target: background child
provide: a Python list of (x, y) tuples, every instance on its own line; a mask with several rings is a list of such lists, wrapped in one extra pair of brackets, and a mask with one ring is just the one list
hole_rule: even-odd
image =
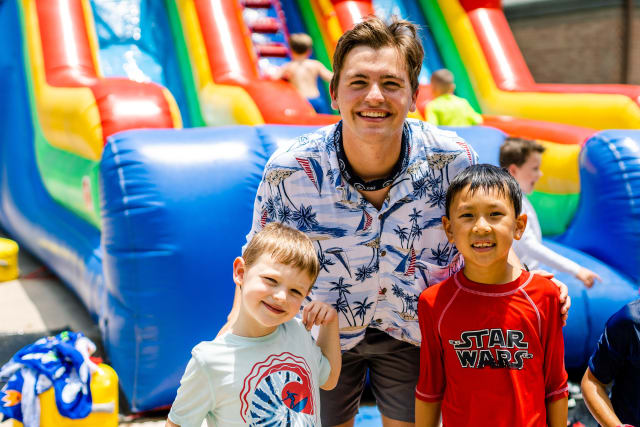
[(564, 368), (564, 351), (558, 289), (550, 280), (513, 267), (507, 261), (513, 239), (519, 239), (526, 227), (526, 216), (520, 214), (521, 191), (516, 181), (504, 170), (494, 166), (481, 164), (469, 167), (453, 179), (446, 194), (445, 211), (442, 222), (449, 241), (456, 245), (465, 262), (463, 270), (446, 280), (425, 290), (419, 298), (418, 313), (422, 337), (420, 375), (416, 393), (416, 426), (437, 426), (441, 411), (444, 426), (540, 426), (565, 427), (567, 423), (567, 375)]
[(432, 74), (430, 82), (433, 99), (426, 105), (426, 113), (427, 121), (436, 125), (455, 126), (466, 126), (480, 124), (483, 122), (481, 115), (475, 112), (467, 100), (454, 95), (455, 86), (453, 73), (446, 69), (441, 69), (436, 71)]
[[(531, 270), (536, 269), (542, 264), (570, 274), (582, 281), (585, 286), (591, 288), (596, 280), (601, 280), (597, 274), (590, 270), (581, 266), (546, 247), (542, 243), (541, 228), (535, 210), (527, 198), (523, 195), (522, 200), (523, 212), (528, 216), (527, 227), (522, 237), (519, 241), (514, 242), (514, 250), (521, 261)], [(499, 158), (500, 166), (506, 169), (516, 179), (524, 194), (531, 194), (536, 183), (542, 175), (540, 168), (542, 156), (545, 148), (535, 141), (521, 138), (507, 137), (501, 147)]]
[[(311, 241), (301, 232), (273, 222), (254, 236), (241, 257), (236, 258), (233, 267), (234, 282), (241, 289), (239, 315), (228, 331), (211, 341), (198, 344), (193, 350), (166, 424), (172, 427), (177, 425), (199, 427), (206, 417), (209, 426), (242, 426), (270, 420), (275, 425), (316, 425), (320, 423), (319, 388), (332, 389), (337, 382), (341, 364), (337, 316), (336, 310), (323, 302), (313, 301), (306, 305), (302, 314), (302, 320), (294, 318), (298, 313), (318, 274), (319, 264)], [(308, 331), (314, 325), (320, 325), (316, 345)]]
[(318, 76), (325, 81), (330, 81), (333, 75), (331, 71), (324, 67), (322, 63), (314, 59), (310, 59), (312, 48), (312, 40), (310, 36), (304, 33), (295, 33), (290, 35), (289, 42), (291, 48), (292, 60), (275, 71), (273, 77), (277, 79), (283, 78), (289, 81), (298, 91), (303, 96), (311, 103), (315, 110), (319, 113), (331, 114), (331, 110), (325, 101), (321, 96), (317, 86), (317, 80)]
[[(608, 320), (605, 329), (594, 352), (589, 361), (589, 365), (582, 381), (582, 391), (585, 402), (591, 413), (599, 424), (605, 427), (612, 427), (624, 425), (640, 426), (640, 298), (626, 305)], [(611, 398), (609, 398), (606, 384), (613, 383), (611, 390)]]

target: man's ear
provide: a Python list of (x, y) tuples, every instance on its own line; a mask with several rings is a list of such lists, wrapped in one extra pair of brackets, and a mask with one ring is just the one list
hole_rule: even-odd
[(419, 89), (417, 89), (412, 95), (411, 104), (409, 110), (411, 112), (412, 112), (416, 111), (417, 107), (417, 98)]
[(514, 164), (510, 164), (507, 168), (508, 172), (513, 176), (515, 177), (516, 173), (517, 173), (518, 167)]
[(333, 110), (339, 111), (337, 100), (337, 96), (333, 89), (332, 89), (330, 85), (330, 90), (331, 106)]
[(527, 222), (528, 220), (527, 215), (523, 213), (519, 215), (516, 219), (516, 229), (514, 235), (515, 240), (520, 240), (526, 228)]
[(453, 236), (451, 228), (451, 222), (447, 216), (442, 216), (441, 220), (443, 225), (444, 230), (449, 242), (453, 244)]
[(233, 264), (233, 280), (237, 286), (241, 287), (243, 283), (245, 271), (245, 260), (241, 257), (236, 257)]

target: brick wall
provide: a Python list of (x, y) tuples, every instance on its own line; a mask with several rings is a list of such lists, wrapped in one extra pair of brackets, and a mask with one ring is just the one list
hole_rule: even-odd
[(505, 3), (505, 13), (519, 46), (535, 80), (541, 83), (621, 83), (640, 84), (640, 7), (634, 7), (629, 65), (628, 81), (625, 81), (624, 59), (625, 9), (621, 2), (612, 2), (611, 6), (584, 8), (560, 8), (553, 10), (531, 7), (531, 13), (527, 14), (527, 8), (511, 8)]

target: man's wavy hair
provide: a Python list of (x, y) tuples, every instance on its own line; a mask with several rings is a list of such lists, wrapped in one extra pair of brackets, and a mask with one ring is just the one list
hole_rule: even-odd
[(387, 47), (394, 47), (400, 56), (405, 59), (405, 65), (411, 83), (412, 93), (416, 93), (419, 83), (418, 79), (424, 55), (424, 51), (420, 40), (417, 34), (417, 26), (408, 21), (394, 18), (389, 25), (377, 17), (371, 16), (343, 34), (338, 41), (333, 58), (333, 67), (334, 73), (330, 85), (331, 92), (335, 95), (346, 55), (354, 48), (358, 46), (366, 46), (376, 49)]

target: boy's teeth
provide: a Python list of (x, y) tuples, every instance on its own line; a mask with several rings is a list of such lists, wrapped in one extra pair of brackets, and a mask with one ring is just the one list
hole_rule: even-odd
[(386, 114), (387, 113), (379, 112), (362, 112), (361, 115), (367, 117), (384, 117)]
[(474, 243), (473, 245), (474, 247), (478, 247), (482, 248), (484, 247), (488, 247), (492, 246), (492, 243)]

